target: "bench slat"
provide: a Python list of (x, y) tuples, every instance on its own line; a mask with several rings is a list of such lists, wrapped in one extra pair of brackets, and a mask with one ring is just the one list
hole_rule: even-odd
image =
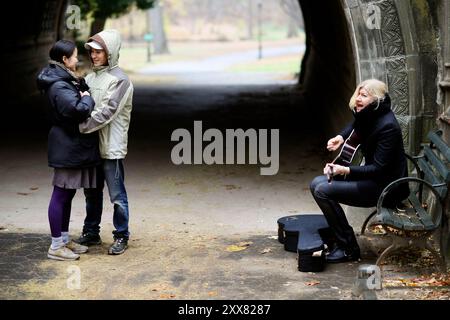
[(432, 226), (428, 225), (424, 225), (422, 221), (416, 216), (411, 216), (406, 214), (400, 213), (400, 214), (396, 211), (390, 208), (382, 208), (380, 213), (378, 213), (376, 221), (377, 225), (379, 223), (383, 225), (387, 225), (399, 229), (409, 231), (429, 231), (435, 229), (434, 225)]
[(427, 157), (429, 162), (435, 167), (445, 182), (446, 183), (450, 182), (450, 169), (442, 161), (433, 151), (429, 146), (425, 146), (424, 149), (425, 156)]
[(428, 135), (428, 139), (436, 146), (444, 157), (450, 162), (450, 148), (441, 138), (436, 132), (430, 132)]
[(422, 204), (414, 193), (411, 193), (408, 199), (411, 203), (414, 208), (417, 215), (420, 219), (425, 228), (425, 229), (430, 230), (437, 228), (436, 227), (432, 219), (430, 214), (422, 207)]
[[(418, 161), (419, 166), (424, 173), (425, 175), (424, 179), (433, 185), (440, 184), (442, 183), (435, 175), (431, 167), (428, 163), (424, 158), (420, 158)], [(436, 189), (442, 200), (447, 194), (447, 186), (443, 185), (445, 186), (436, 187)]]

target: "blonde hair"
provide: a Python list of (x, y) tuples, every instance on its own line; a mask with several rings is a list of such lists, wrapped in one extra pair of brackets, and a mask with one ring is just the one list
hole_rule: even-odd
[(360, 90), (364, 88), (368, 93), (376, 98), (381, 99), (384, 97), (387, 92), (387, 85), (383, 82), (379, 80), (375, 79), (370, 79), (364, 81), (358, 85), (353, 95), (350, 100), (349, 105), (349, 106), (352, 110), (355, 108), (356, 104), (356, 100)]

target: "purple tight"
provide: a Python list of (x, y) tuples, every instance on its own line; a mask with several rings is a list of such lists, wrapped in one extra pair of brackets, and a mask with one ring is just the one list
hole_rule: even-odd
[(51, 232), (52, 237), (61, 237), (61, 232), (67, 232), (69, 228), (70, 217), (71, 213), (71, 206), (72, 200), (76, 192), (76, 189), (65, 189), (55, 186), (54, 188), (50, 202), (48, 212), (48, 214)]

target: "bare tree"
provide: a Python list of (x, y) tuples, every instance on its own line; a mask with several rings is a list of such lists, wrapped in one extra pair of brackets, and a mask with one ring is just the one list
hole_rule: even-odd
[(289, 16), (288, 33), (288, 38), (297, 37), (298, 35), (299, 28), (304, 28), (303, 16), (301, 10), (298, 0), (280, 0), (280, 5), (284, 12)]
[(153, 8), (149, 10), (149, 15), (151, 26), (151, 30), (153, 35), (154, 47), (154, 54), (165, 54), (169, 53), (168, 42), (164, 26), (163, 7), (159, 0), (157, 0)]
[(248, 13), (247, 22), (247, 26), (248, 30), (247, 35), (248, 39), (253, 39), (254, 35), (254, 15), (253, 4), (253, 0), (247, 0)]

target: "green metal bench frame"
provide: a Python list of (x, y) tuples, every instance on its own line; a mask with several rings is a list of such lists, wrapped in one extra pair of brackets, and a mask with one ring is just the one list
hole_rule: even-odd
[[(377, 205), (376, 210), (367, 217), (362, 226), (361, 235), (365, 233), (367, 226), (372, 218), (376, 217), (370, 226), (380, 225), (383, 229), (392, 239), (392, 244), (381, 253), (376, 262), (378, 266), (389, 254), (398, 249), (408, 247), (417, 247), (429, 250), (438, 262), (438, 266), (444, 273), (446, 269), (446, 262), (450, 256), (449, 251), (450, 247), (448, 239), (449, 235), (444, 233), (448, 233), (449, 208), (446, 208), (446, 200), (449, 195), (450, 183), (450, 147), (441, 139), (442, 131), (428, 133), (430, 143), (422, 146), (423, 150), (422, 155), (414, 157), (406, 154), (407, 158), (411, 161), (418, 176), (398, 179), (387, 186), (380, 195)], [(384, 199), (397, 185), (408, 182), (417, 182), (418, 188), (411, 191), (407, 199), (411, 208), (395, 209), (383, 207)], [(434, 194), (440, 208), (433, 218), (424, 208), (422, 202), (422, 194), (425, 187)], [(428, 239), (431, 235), (440, 230), (440, 254), (433, 248)]]

